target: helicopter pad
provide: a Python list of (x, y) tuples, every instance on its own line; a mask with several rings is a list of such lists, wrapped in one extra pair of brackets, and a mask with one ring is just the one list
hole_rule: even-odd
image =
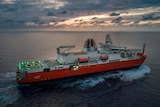
[(18, 69), (23, 71), (24, 70), (29, 70), (41, 68), (46, 68), (47, 66), (44, 62), (43, 60), (38, 60), (40, 61), (31, 61), (19, 62), (19, 64)]
[(18, 66), (18, 70), (22, 71), (26, 70), (27, 71), (37, 69), (43, 68), (47, 68), (54, 67), (59, 65), (61, 64), (56, 61), (58, 60), (40, 60), (36, 61), (29, 61), (19, 62)]

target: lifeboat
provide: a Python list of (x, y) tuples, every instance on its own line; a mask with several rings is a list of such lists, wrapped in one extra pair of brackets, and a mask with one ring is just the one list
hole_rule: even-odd
[(90, 61), (89, 60), (89, 58), (78, 58), (78, 62), (83, 63)]
[(104, 55), (99, 57), (101, 58), (99, 59), (103, 60), (107, 60), (108, 58), (108, 56)]

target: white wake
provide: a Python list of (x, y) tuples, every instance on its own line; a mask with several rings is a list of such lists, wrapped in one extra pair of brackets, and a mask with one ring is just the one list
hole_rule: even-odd
[(74, 81), (70, 81), (62, 83), (61, 82), (61, 87), (77, 87), (81, 89), (84, 89), (96, 86), (96, 85), (101, 83), (107, 81), (107, 79), (112, 78), (120, 78), (121, 81), (132, 81), (136, 79), (139, 79), (145, 76), (145, 74), (146, 74), (150, 73), (150, 69), (149, 67), (145, 65), (141, 65), (141, 66), (134, 68), (126, 70), (118, 70), (111, 72), (106, 73), (95, 76), (92, 77), (92, 76), (81, 79), (76, 80)]

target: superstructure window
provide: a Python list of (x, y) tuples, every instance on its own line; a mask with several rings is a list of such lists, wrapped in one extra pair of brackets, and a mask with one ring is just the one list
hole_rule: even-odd
[(49, 72), (50, 70), (50, 68), (44, 68), (44, 72)]

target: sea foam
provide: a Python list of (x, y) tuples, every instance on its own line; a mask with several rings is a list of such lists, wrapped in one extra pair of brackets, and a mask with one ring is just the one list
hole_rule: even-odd
[[(101, 83), (106, 81), (107, 83), (107, 79), (112, 78), (112, 79), (116, 78), (114, 79), (118, 78), (122, 81), (128, 82), (126, 81), (132, 81), (136, 79), (139, 79), (145, 76), (145, 74), (146, 74), (150, 73), (150, 69), (149, 67), (145, 65), (141, 65), (141, 66), (134, 68), (133, 68), (126, 70), (117, 70), (112, 72), (108, 72), (98, 75), (90, 76), (85, 78), (77, 79), (79, 80), (70, 81), (62, 83), (61, 82), (61, 87), (77, 87), (81, 89), (84, 89), (93, 87)], [(106, 84), (109, 86), (110, 86), (110, 84)]]

